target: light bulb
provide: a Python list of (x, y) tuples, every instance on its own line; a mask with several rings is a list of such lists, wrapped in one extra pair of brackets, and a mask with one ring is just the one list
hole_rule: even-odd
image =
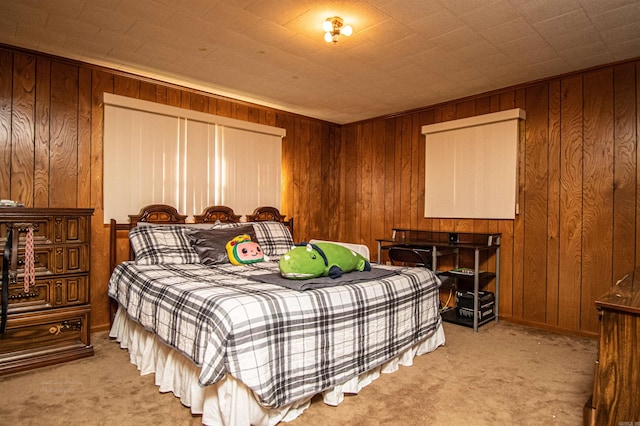
[(333, 27), (332, 23), (330, 19), (328, 19), (323, 23), (322, 27), (324, 31), (328, 33), (328, 32), (332, 31)]
[(342, 35), (349, 36), (352, 34), (353, 30), (351, 26), (350, 25), (346, 25), (341, 28), (340, 32)]
[(331, 43), (333, 40), (333, 38), (330, 32), (326, 32), (324, 36), (324, 40), (328, 43)]

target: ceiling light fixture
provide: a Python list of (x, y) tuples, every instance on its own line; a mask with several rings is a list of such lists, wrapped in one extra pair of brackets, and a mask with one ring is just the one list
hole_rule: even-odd
[(334, 17), (328, 18), (326, 20), (323, 24), (323, 30), (325, 31), (324, 40), (329, 43), (336, 43), (340, 35), (349, 36), (352, 34), (353, 30), (350, 25), (344, 25), (344, 22), (342, 18), (335, 16)]

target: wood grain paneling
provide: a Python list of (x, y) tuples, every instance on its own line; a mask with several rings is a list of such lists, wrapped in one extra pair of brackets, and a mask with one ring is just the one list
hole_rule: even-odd
[[(526, 149), (525, 136), (526, 125), (519, 126), (520, 133), (519, 138), (518, 170), (517, 195), (517, 203), (520, 208), (520, 213), (515, 218), (513, 222), (513, 245), (512, 249), (513, 263), (512, 285), (513, 315), (518, 318), (524, 318), (523, 314), (525, 299), (524, 264), (529, 261), (524, 256), (525, 231), (524, 222), (526, 203), (524, 187), (525, 177)], [(524, 89), (519, 89), (514, 92), (513, 101), (513, 108), (526, 108), (526, 93)]]
[(526, 204), (523, 208), (524, 228), (523, 257), (527, 260), (523, 262), (523, 302), (522, 315), (524, 319), (539, 322), (545, 322), (546, 306), (546, 281), (539, 278), (547, 275), (546, 267), (547, 221), (546, 222), (548, 191), (547, 187), (548, 163), (548, 127), (547, 123), (548, 113), (548, 85), (538, 85), (526, 89), (526, 106), (527, 120), (522, 124), (525, 126), (524, 167), (520, 172), (524, 179), (524, 199)]
[[(94, 207), (92, 224), (91, 281), (92, 326), (97, 330), (109, 324), (109, 303), (106, 291), (108, 276), (108, 228), (104, 226), (102, 202), (102, 96), (107, 92), (287, 129), (283, 144), (283, 169), (282, 212), (295, 220), (295, 241), (317, 238), (366, 243), (376, 259), (376, 238), (389, 237), (393, 227), (502, 233), (500, 314), (503, 319), (569, 332), (595, 335), (598, 326), (593, 301), (621, 274), (640, 265), (639, 158), (638, 148), (639, 63), (633, 61), (538, 82), (392, 116), (339, 126), (297, 115), (63, 59), (7, 48), (0, 49), (0, 198), (28, 197), (28, 203), (42, 207)], [(515, 220), (471, 220), (463, 218), (424, 218), (424, 141), (420, 126), (517, 107), (526, 109), (528, 117), (521, 129), (518, 192), (520, 213)], [(493, 270), (495, 256), (482, 256), (482, 266)]]
[(64, 207), (77, 206), (78, 192), (78, 113), (79, 71), (78, 67), (58, 62), (51, 62), (51, 79), (56, 83), (51, 85), (50, 140), (50, 192), (49, 207)]
[(635, 245), (636, 225), (635, 221), (636, 201), (637, 160), (636, 149), (637, 122), (635, 118), (635, 112), (637, 108), (636, 97), (636, 75), (634, 62), (617, 66), (613, 69), (614, 83), (614, 140), (613, 225), (613, 277), (621, 277), (626, 273), (634, 269), (635, 263)]
[[(384, 120), (384, 169), (376, 169), (376, 173), (382, 173), (384, 180), (385, 193), (384, 194), (384, 210), (380, 212), (383, 215), (374, 219), (384, 223), (384, 233), (372, 236), (375, 238), (391, 238), (391, 228), (395, 226), (394, 206), (396, 201), (395, 180), (395, 172), (396, 152), (394, 144), (387, 142), (395, 139), (396, 131), (396, 120), (392, 119)], [(370, 250), (374, 247), (370, 241)]]
[(548, 127), (549, 139), (548, 143), (547, 202), (546, 222), (547, 220), (546, 247), (547, 273), (546, 278), (546, 324), (558, 326), (559, 304), (560, 236), (560, 169), (561, 157), (560, 144), (561, 136), (560, 132), (561, 90), (560, 81), (549, 82), (549, 100)]
[(92, 229), (91, 252), (91, 285), (90, 300), (92, 305), (91, 320), (92, 328), (101, 328), (110, 323), (109, 298), (105, 290), (109, 277), (109, 256), (105, 255), (109, 252), (109, 229), (104, 226), (103, 193), (103, 140), (104, 118), (103, 109), (97, 106), (102, 105), (104, 93), (113, 93), (114, 87), (114, 74), (99, 70), (92, 70), (91, 103), (91, 173), (91, 205), (94, 209), (94, 215), (91, 222)]
[(559, 303), (561, 307), (559, 314), (559, 326), (568, 329), (580, 329), (580, 302), (582, 271), (581, 267), (582, 245), (582, 213), (583, 195), (582, 191), (583, 171), (582, 145), (583, 111), (582, 76), (575, 76), (561, 80), (561, 151), (560, 174), (560, 273)]
[(79, 68), (78, 85), (79, 89), (78, 98), (78, 142), (77, 155), (78, 159), (77, 172), (78, 187), (77, 206), (87, 208), (91, 206), (91, 138), (92, 132), (91, 128), (92, 108), (92, 74), (91, 70), (84, 68)]
[[(371, 201), (370, 224), (370, 233), (367, 238), (361, 238), (360, 242), (367, 245), (374, 239), (384, 235), (387, 230), (385, 227), (385, 209), (386, 205), (385, 184), (386, 161), (385, 156), (386, 149), (385, 140), (385, 133), (386, 127), (383, 121), (379, 120), (372, 123), (372, 138), (371, 153), (372, 157), (371, 170)], [(378, 170), (385, 172), (382, 173), (373, 173)]]
[(11, 125), (11, 195), (15, 201), (23, 202), (28, 207), (33, 207), (34, 181), (34, 150), (35, 140), (34, 136), (35, 104), (36, 56), (17, 53), (14, 57), (13, 70), (13, 83)]
[(48, 207), (49, 199), (49, 189), (50, 167), (49, 161), (50, 153), (50, 135), (49, 122), (50, 118), (51, 64), (50, 59), (38, 57), (37, 61), (36, 70), (35, 130), (34, 155), (34, 186), (33, 207)]
[[(299, 235), (308, 235), (309, 229), (309, 219), (310, 203), (316, 205), (320, 205), (321, 201), (318, 193), (310, 193), (309, 189), (310, 187), (311, 176), (314, 172), (314, 168), (319, 166), (319, 162), (311, 162), (311, 133), (308, 124), (303, 122), (299, 119), (295, 119), (296, 133), (296, 148), (294, 153), (296, 160), (294, 186), (296, 190), (294, 193), (294, 216), (297, 217), (296, 222), (296, 226), (299, 231)], [(249, 110), (245, 108), (242, 109), (238, 108), (235, 110)]]
[(13, 53), (4, 49), (0, 49), (0, 199), (11, 199), (11, 133), (12, 97), (13, 65)]
[(636, 100), (636, 139), (635, 143), (636, 149), (636, 206), (635, 215), (636, 219), (635, 246), (635, 268), (640, 264), (640, 207), (638, 199), (640, 196), (640, 150), (638, 145), (640, 144), (640, 115), (638, 112), (640, 108), (640, 61), (635, 64), (636, 76), (635, 92)]
[(581, 297), (581, 328), (596, 329), (598, 324), (595, 306), (588, 307), (590, 303), (606, 292), (613, 280), (612, 269), (613, 259), (611, 254), (613, 250), (613, 154), (614, 150), (613, 137), (613, 68), (609, 68), (585, 74), (583, 80), (583, 173), (582, 192), (583, 196), (582, 217), (582, 247), (581, 264), (582, 268)]

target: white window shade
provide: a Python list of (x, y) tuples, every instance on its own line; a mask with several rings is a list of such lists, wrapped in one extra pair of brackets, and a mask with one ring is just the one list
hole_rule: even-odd
[(519, 120), (527, 118), (524, 110), (517, 109), (424, 126), (422, 130), (426, 140), (425, 189), (425, 217), (447, 218), (515, 219), (516, 210)]
[(262, 134), (224, 127), (219, 127), (220, 157), (225, 160), (219, 165), (218, 180), (220, 186), (216, 192), (220, 196), (216, 198), (216, 203), (232, 207), (234, 211), (251, 213), (256, 207), (265, 205), (279, 207), (281, 202), (281, 139)]
[(104, 217), (106, 223), (112, 218), (120, 222), (128, 222), (128, 215), (135, 213), (148, 204), (160, 203), (175, 206), (180, 213), (189, 215), (200, 214), (205, 207), (220, 204), (229, 206), (238, 214), (250, 214), (257, 206), (268, 205), (281, 208), (281, 140), (285, 133), (284, 129), (231, 119), (109, 94), (105, 94), (104, 147)]

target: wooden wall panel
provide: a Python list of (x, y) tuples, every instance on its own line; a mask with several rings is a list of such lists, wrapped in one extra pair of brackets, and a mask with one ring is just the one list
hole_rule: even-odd
[(104, 93), (113, 93), (114, 87), (114, 75), (108, 72), (97, 70), (92, 70), (91, 86), (91, 170), (90, 174), (91, 184), (91, 207), (95, 209), (91, 224), (92, 228), (91, 253), (91, 279), (90, 300), (92, 308), (91, 317), (91, 326), (95, 329), (103, 328), (110, 323), (109, 298), (106, 291), (109, 275), (109, 256), (105, 255), (109, 252), (109, 228), (104, 225), (103, 196), (103, 139), (104, 119), (103, 108), (99, 107), (103, 101)]
[[(371, 203), (370, 226), (370, 233), (368, 238), (361, 238), (360, 242), (368, 245), (371, 240), (385, 235), (388, 228), (385, 228), (385, 212), (386, 204), (385, 185), (386, 161), (385, 157), (386, 147), (385, 141), (386, 127), (383, 121), (379, 120), (372, 123), (371, 170)], [(369, 251), (374, 252), (372, 246)]]
[(639, 201), (640, 195), (640, 146), (639, 148), (640, 140), (640, 115), (638, 112), (640, 109), (640, 61), (635, 64), (636, 78), (635, 90), (636, 102), (636, 139), (635, 143), (636, 149), (636, 200), (635, 207), (636, 228), (635, 260), (635, 266), (640, 265), (640, 205)]
[(139, 90), (140, 94), (139, 99), (148, 101), (153, 102), (157, 102), (156, 85), (150, 82), (142, 81), (144, 82), (140, 82), (140, 88)]
[(547, 180), (548, 200), (546, 216), (547, 226), (546, 260), (547, 264), (546, 287), (546, 324), (558, 326), (559, 304), (559, 298), (560, 241), (559, 237), (560, 229), (560, 165), (561, 161), (560, 130), (561, 90), (560, 81), (552, 81), (549, 85), (549, 101), (548, 132), (549, 136), (548, 147), (548, 169)]
[(40, 57), (37, 60), (36, 71), (35, 130), (34, 153), (34, 186), (33, 207), (48, 207), (49, 199), (49, 186), (50, 166), (49, 162), (50, 152), (50, 134), (49, 130), (50, 110), (51, 76), (51, 63), (49, 59)]
[(50, 137), (50, 190), (49, 207), (60, 207), (77, 206), (78, 192), (78, 107), (79, 85), (78, 67), (58, 62), (51, 62), (51, 77), (55, 84), (51, 83)]
[[(323, 145), (322, 140), (328, 141), (328, 134), (323, 131), (322, 126), (314, 122), (310, 122), (306, 125), (309, 135), (309, 152), (308, 156), (309, 160), (309, 187), (307, 191), (310, 196), (307, 214), (307, 229), (306, 233), (312, 238), (320, 236), (324, 233), (321, 228), (324, 215), (320, 209), (311, 208), (311, 205), (322, 203), (323, 169), (323, 165), (322, 161), (323, 155)], [(312, 159), (318, 159), (316, 162)]]
[(559, 303), (561, 307), (559, 314), (559, 326), (568, 329), (580, 329), (580, 302), (582, 271), (581, 266), (582, 244), (582, 210), (583, 198), (582, 189), (583, 173), (582, 150), (583, 134), (582, 136), (583, 112), (582, 76), (575, 76), (561, 80), (562, 97), (561, 102), (561, 157), (560, 180), (560, 276)]
[(635, 244), (636, 226), (635, 219), (636, 203), (637, 157), (636, 148), (637, 123), (634, 116), (637, 108), (635, 93), (636, 83), (635, 63), (628, 63), (614, 67), (614, 142), (613, 223), (613, 278), (621, 277), (635, 266)]
[[(287, 134), (282, 140), (282, 154), (283, 158), (282, 167), (282, 179), (283, 191), (281, 200), (283, 209), (282, 214), (291, 214), (291, 207), (293, 204), (293, 195), (291, 189), (293, 186), (293, 166), (290, 161), (286, 161), (286, 159), (291, 159), (293, 154), (294, 147), (293, 144), (294, 136), (291, 132), (290, 118), (288, 115), (278, 114), (276, 118), (276, 126), (288, 129), (287, 130)], [(215, 104), (216, 111), (212, 112), (220, 116), (223, 109), (220, 107), (225, 104), (218, 99)], [(296, 225), (294, 220), (294, 239), (298, 240), (297, 238)], [(212, 105), (210, 102), (210, 109)]]
[(78, 134), (77, 149), (77, 177), (78, 183), (77, 206), (83, 208), (87, 208), (91, 207), (91, 138), (92, 132), (91, 127), (92, 105), (92, 71), (86, 68), (79, 68), (78, 85), (79, 89), (78, 98), (78, 113), (77, 130)]
[(399, 142), (400, 151), (398, 154), (400, 168), (399, 172), (400, 176), (400, 205), (395, 207), (399, 209), (401, 227), (407, 228), (411, 228), (412, 212), (412, 176), (413, 172), (412, 167), (413, 148), (412, 144), (413, 138), (413, 124), (411, 115), (403, 115), (400, 120), (400, 140), (396, 140), (396, 144)]
[(420, 118), (420, 114), (413, 114), (411, 117), (410, 149), (411, 161), (411, 179), (409, 185), (413, 189), (410, 193), (409, 203), (410, 213), (409, 223), (411, 228), (417, 229), (420, 217), (424, 216), (424, 209), (419, 212), (420, 198), (422, 198), (422, 203), (424, 203), (424, 197), (419, 197), (419, 192), (414, 189), (419, 188), (421, 184), (419, 179), (421, 175), (424, 176), (425, 171), (424, 156), (419, 156), (420, 150), (419, 145), (422, 137)]
[[(310, 192), (312, 178), (315, 168), (320, 166), (318, 162), (311, 162), (312, 143), (311, 134), (309, 123), (303, 120), (296, 119), (296, 137), (297, 141), (295, 154), (296, 160), (296, 169), (294, 185), (297, 189), (297, 193), (294, 193), (294, 214), (296, 218), (296, 225), (299, 235), (309, 236), (309, 222), (311, 205), (321, 205), (320, 193), (312, 193)], [(305, 240), (310, 239), (307, 236)]]
[(582, 268), (581, 297), (581, 328), (596, 329), (598, 324), (596, 307), (588, 304), (605, 293), (613, 279), (612, 270), (613, 259), (611, 254), (613, 250), (613, 154), (614, 150), (613, 137), (613, 68), (607, 68), (585, 74), (583, 80), (583, 175), (582, 190), (583, 196), (582, 219), (582, 247), (581, 264)]
[(360, 229), (359, 238), (354, 242), (359, 243), (366, 243), (371, 240), (372, 200), (372, 183), (373, 179), (372, 174), (373, 150), (373, 127), (371, 122), (365, 122), (360, 126), (361, 132), (361, 136), (359, 139), (358, 156), (360, 160), (359, 178), (357, 179), (360, 196), (355, 208), (362, 213), (355, 217), (360, 218), (359, 223), (356, 219), (356, 229)]
[(34, 55), (15, 54), (13, 65), (13, 99), (11, 119), (11, 169), (11, 195), (14, 200), (22, 202), (28, 207), (33, 207), (34, 181), (34, 151), (35, 93), (36, 59)]
[(402, 180), (403, 158), (405, 156), (402, 144), (402, 118), (393, 118), (394, 124), (394, 133), (387, 143), (391, 144), (394, 150), (392, 157), (394, 160), (393, 169), (393, 181), (390, 188), (393, 195), (392, 211), (388, 213), (393, 214), (393, 227), (407, 227), (407, 225), (403, 223), (401, 218), (402, 210), (402, 196), (403, 192), (402, 187)]
[(0, 49), (0, 199), (11, 199), (11, 137), (12, 94), (13, 70), (13, 53), (4, 49)]
[(345, 139), (343, 144), (341, 144), (341, 158), (343, 158), (344, 174), (344, 178), (340, 177), (341, 183), (344, 189), (344, 218), (342, 222), (340, 235), (336, 238), (337, 240), (354, 242), (359, 238), (356, 229), (355, 218), (361, 213), (357, 211), (357, 198), (356, 183), (358, 166), (357, 157), (357, 145), (356, 140), (357, 130), (357, 126), (348, 126), (345, 130)]
[(136, 79), (118, 74), (113, 75), (114, 82), (113, 89), (113, 93), (118, 95), (131, 97), (134, 98), (139, 98), (140, 88), (141, 81)]
[(522, 206), (524, 222), (523, 258), (527, 260), (523, 262), (523, 307), (522, 314), (524, 319), (537, 322), (544, 322), (546, 311), (546, 281), (539, 278), (547, 276), (546, 265), (547, 222), (546, 220), (548, 191), (547, 187), (548, 163), (548, 93), (548, 85), (538, 85), (526, 89), (526, 107), (527, 119), (523, 124), (525, 128), (524, 167), (520, 172), (524, 179), (524, 201), (526, 205)]

